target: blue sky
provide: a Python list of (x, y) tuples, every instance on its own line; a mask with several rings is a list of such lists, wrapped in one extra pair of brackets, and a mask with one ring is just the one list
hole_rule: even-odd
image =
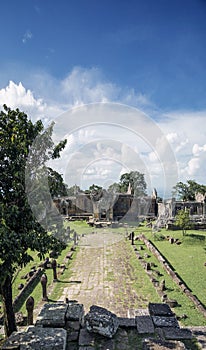
[(206, 1), (202, 0), (131, 0), (127, 1), (117, 0), (104, 1), (92, 0), (42, 0), (12, 0), (1, 0), (1, 22), (0, 41), (1, 45), (0, 66), (0, 104), (6, 103), (12, 107), (19, 107), (27, 111), (34, 119), (39, 117), (45, 120), (53, 118), (70, 108), (84, 103), (107, 102), (120, 102), (143, 110), (155, 121), (164, 132), (174, 151), (179, 170), (179, 179), (184, 181), (192, 177), (202, 183), (206, 183), (204, 161), (206, 157), (205, 135), (206, 97)]

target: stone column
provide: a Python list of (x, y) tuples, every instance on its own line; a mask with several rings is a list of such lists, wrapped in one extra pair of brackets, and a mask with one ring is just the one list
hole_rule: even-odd
[(66, 230), (67, 239), (70, 240), (70, 227), (68, 226)]
[(131, 232), (131, 244), (134, 245), (134, 232)]
[(42, 301), (48, 301), (47, 292), (47, 278), (46, 274), (43, 274), (41, 277), (40, 282), (41, 280), (42, 290)]
[(54, 260), (53, 258), (52, 262), (51, 266), (52, 264), (53, 274), (53, 282), (57, 282), (58, 278), (57, 280), (57, 263), (55, 259)]
[(74, 245), (78, 244), (77, 243), (77, 234), (75, 230), (74, 232), (73, 238), (74, 242)]
[(29, 325), (33, 325), (33, 315), (34, 303), (34, 299), (31, 295), (27, 300), (26, 302), (27, 316), (27, 324)]

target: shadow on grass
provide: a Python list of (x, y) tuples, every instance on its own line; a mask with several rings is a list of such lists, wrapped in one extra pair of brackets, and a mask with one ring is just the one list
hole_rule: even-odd
[(205, 240), (205, 235), (198, 234), (192, 233), (189, 233), (185, 234), (185, 236), (186, 238), (190, 238), (202, 241)]
[(74, 284), (78, 284), (83, 282), (77, 280), (75, 281), (68, 281), (58, 280), (58, 283), (63, 283)]

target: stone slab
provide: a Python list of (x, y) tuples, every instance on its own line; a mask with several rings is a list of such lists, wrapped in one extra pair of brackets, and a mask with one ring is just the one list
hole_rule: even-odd
[(20, 348), (20, 344), (23, 339), (25, 332), (13, 332), (10, 336), (4, 343), (2, 347), (2, 350), (6, 350), (8, 349), (15, 350), (19, 350)]
[(56, 328), (56, 329), (38, 327), (30, 326), (27, 331), (28, 332), (23, 332), (15, 334), (8, 338), (4, 345), (2, 349), (7, 350), (15, 349), (15, 347), (11, 347), (12, 345), (16, 346), (16, 349), (23, 350), (66, 350), (66, 344), (67, 334), (65, 330)]
[(173, 317), (156, 316), (152, 316), (153, 324), (154, 322), (155, 327), (174, 327), (179, 328), (179, 325), (177, 320), (176, 317), (172, 316)]
[(84, 308), (83, 304), (70, 303), (69, 302), (68, 307), (66, 314), (66, 320), (71, 321), (76, 321), (81, 322), (84, 315)]
[(150, 334), (154, 333), (154, 325), (151, 317), (146, 315), (142, 316), (137, 316), (136, 319), (136, 324), (138, 333), (142, 334), (145, 333), (150, 333)]
[(45, 304), (37, 318), (36, 325), (37, 326), (45, 327), (62, 328), (65, 326), (66, 318), (65, 320), (66, 313), (68, 306), (68, 304), (60, 303), (57, 303), (53, 304)]
[(183, 328), (164, 327), (163, 332), (165, 339), (178, 340), (188, 339), (192, 339), (192, 333), (189, 329)]
[(67, 338), (67, 342), (72, 342), (77, 341), (79, 336), (79, 332), (77, 331), (73, 331), (73, 330), (69, 332), (68, 331)]
[(90, 333), (84, 328), (80, 330), (79, 339), (79, 346), (93, 346), (95, 342), (95, 335), (92, 333)]
[(130, 318), (118, 317), (119, 323), (119, 327), (124, 328), (135, 328), (136, 326), (135, 318)]
[(70, 329), (75, 331), (79, 331), (80, 329), (80, 323), (77, 321), (67, 321), (66, 324), (66, 329)]
[(172, 350), (170, 349), (177, 350), (186, 350), (186, 348), (184, 344), (182, 342), (178, 341), (165, 341), (154, 339), (144, 339), (143, 343), (142, 344), (142, 349), (145, 350)]
[(174, 316), (174, 314), (169, 306), (170, 305), (168, 305), (164, 303), (149, 303), (148, 308), (149, 312), (151, 316)]

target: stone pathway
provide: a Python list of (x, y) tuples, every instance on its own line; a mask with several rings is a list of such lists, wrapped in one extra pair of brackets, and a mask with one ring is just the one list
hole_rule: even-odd
[(60, 299), (63, 301), (67, 298), (70, 300), (75, 300), (85, 305), (84, 306), (87, 313), (91, 305), (95, 304), (109, 309), (120, 317), (135, 317), (135, 310), (146, 307), (149, 301), (146, 297), (135, 291), (133, 285), (138, 282), (138, 277), (129, 262), (132, 252), (125, 243), (124, 236), (116, 233), (109, 232), (105, 229), (96, 233), (87, 235), (80, 240), (79, 245), (79, 250), (75, 259), (71, 266), (72, 274), (67, 285), (64, 289), (64, 292)]

